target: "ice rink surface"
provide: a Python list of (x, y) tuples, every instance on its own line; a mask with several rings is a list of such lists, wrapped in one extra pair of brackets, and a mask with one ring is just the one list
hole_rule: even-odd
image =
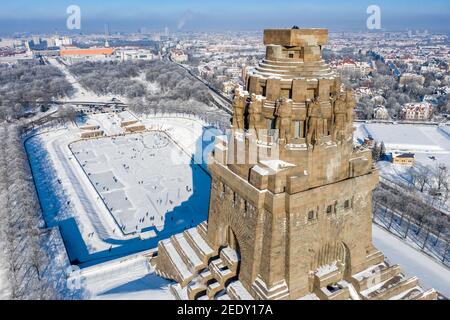
[[(84, 140), (71, 144), (71, 150), (98, 193), (117, 223), (117, 231), (126, 234), (137, 234), (143, 232), (162, 231), (166, 225), (194, 222), (196, 213), (207, 211), (208, 203), (201, 197), (209, 191), (209, 176), (198, 166), (192, 163), (191, 157), (172, 141), (165, 133), (156, 131), (130, 135), (92, 140)], [(178, 209), (184, 212), (183, 216), (165, 215)]]

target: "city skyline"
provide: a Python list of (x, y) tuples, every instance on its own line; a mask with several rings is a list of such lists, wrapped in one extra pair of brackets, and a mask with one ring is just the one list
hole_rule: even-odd
[(99, 2), (95, 3), (83, 0), (75, 1), (55, 1), (49, 0), (41, 1), (37, 4), (28, 0), (21, 0), (3, 4), (0, 14), (0, 28), (3, 34), (18, 32), (38, 33), (67, 32), (66, 21), (69, 16), (66, 11), (70, 5), (78, 5), (81, 10), (82, 28), (74, 32), (88, 33), (103, 32), (105, 24), (109, 24), (112, 32), (135, 32), (141, 29), (152, 31), (162, 30), (166, 27), (173, 31), (252, 31), (270, 27), (289, 27), (293, 25), (328, 28), (332, 31), (367, 31), (366, 22), (369, 15), (366, 11), (369, 6), (374, 4), (380, 6), (381, 12), (382, 29), (388, 31), (403, 31), (407, 29), (417, 29), (444, 32), (450, 31), (447, 22), (450, 17), (450, 2), (438, 0), (424, 4), (420, 1), (398, 1), (394, 3), (384, 0), (375, 2), (352, 0), (338, 3), (328, 0), (320, 0), (313, 4), (302, 1), (282, 0), (277, 8), (269, 8), (274, 4), (269, 1), (249, 1), (242, 3), (233, 0), (225, 3), (209, 2), (197, 0), (188, 2), (177, 0), (165, 3), (135, 0), (128, 1), (118, 0), (109, 2), (107, 6)]

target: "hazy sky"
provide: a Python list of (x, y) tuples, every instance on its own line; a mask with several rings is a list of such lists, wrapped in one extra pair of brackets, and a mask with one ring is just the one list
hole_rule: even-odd
[(67, 7), (74, 4), (81, 8), (82, 18), (82, 32), (87, 33), (103, 30), (105, 22), (109, 24), (112, 31), (123, 31), (132, 32), (144, 27), (150, 31), (163, 29), (168, 26), (170, 30), (197, 31), (258, 30), (269, 27), (290, 27), (294, 25), (306, 27), (328, 27), (331, 31), (352, 30), (365, 30), (367, 16), (366, 9), (371, 4), (380, 5), (382, 12), (382, 27), (388, 30), (425, 29), (432, 31), (450, 31), (450, 1), (446, 0), (312, 0), (281, 0), (275, 1), (257, 0), (211, 0), (207, 1), (199, 0), (111, 0), (107, 1), (79, 0), (2, 0), (0, 6), (0, 33), (21, 32), (39, 32), (66, 31)]

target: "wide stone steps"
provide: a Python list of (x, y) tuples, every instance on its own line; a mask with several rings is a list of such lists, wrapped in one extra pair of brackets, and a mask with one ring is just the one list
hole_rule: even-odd
[(361, 292), (361, 295), (364, 300), (388, 300), (396, 296), (398, 296), (415, 287), (418, 287), (419, 281), (417, 277), (410, 278), (406, 278), (401, 274), (393, 277), (364, 291)]
[[(161, 241), (159, 245), (159, 253), (156, 259), (156, 273), (162, 277), (175, 280), (179, 283), (171, 286), (170, 290), (176, 299), (202, 300), (217, 299), (227, 300), (237, 296), (239, 298), (248, 299), (252, 296), (241, 286), (233, 285), (237, 288), (231, 289), (231, 295), (228, 291), (228, 287), (230, 283), (236, 283), (240, 260), (239, 254), (233, 249), (229, 247), (224, 248), (218, 252), (212, 249), (207, 243), (205, 239), (207, 232), (207, 223), (205, 222), (196, 227), (174, 236), (167, 240)], [(159, 263), (164, 267), (161, 271), (158, 267)]]
[(366, 258), (367, 264), (370, 265), (377, 265), (384, 262), (385, 258), (382, 252), (378, 250), (374, 250), (368, 254)]
[(200, 235), (203, 239), (206, 239), (207, 237), (207, 222), (205, 221), (203, 222), (197, 226), (197, 230)]
[(240, 259), (239, 255), (236, 251), (229, 247), (223, 249), (220, 253), (220, 257), (224, 264), (234, 273), (236, 273), (238, 269)]
[(436, 300), (438, 297), (438, 293), (433, 289), (431, 289), (427, 291), (422, 293), (422, 294), (410, 300)]
[(210, 258), (214, 256), (215, 254), (214, 250), (208, 245), (204, 239), (200, 234), (197, 228), (193, 228), (188, 230), (183, 233), (186, 240), (202, 262), (206, 266)]
[[(175, 280), (180, 283), (183, 288), (194, 278), (194, 274), (190, 271), (188, 267), (183, 260), (170, 240), (165, 240), (160, 243), (161, 244), (160, 248), (164, 250), (169, 258), (172, 265), (176, 271)], [(172, 278), (171, 276), (167, 278)]]
[(175, 298), (177, 300), (188, 300), (187, 290), (186, 288), (182, 288), (180, 284), (174, 284), (176, 285), (171, 285), (169, 288), (169, 290)]
[(178, 235), (171, 237), (171, 241), (179, 255), (192, 273), (196, 273), (206, 267), (206, 264), (204, 264), (195, 251), (190, 245), (185, 238), (183, 234), (178, 234)]
[(227, 301), (232, 300), (230, 296), (226, 293), (217, 298), (217, 300), (223, 300)]
[(196, 282), (196, 283), (189, 284), (187, 288), (187, 293), (189, 300), (194, 300), (198, 299), (198, 297), (206, 294), (207, 286), (204, 284)]
[(205, 269), (204, 271), (199, 274), (199, 280), (202, 284), (206, 285), (208, 282), (209, 281), (213, 279), (214, 277), (210, 270), (209, 269)]
[(260, 297), (263, 297), (263, 299), (274, 300), (281, 300), (286, 299), (289, 295), (289, 293), (287, 285), (285, 281), (282, 281), (276, 284), (269, 290), (266, 287), (260, 278), (257, 278), (253, 284), (253, 288), (257, 293)]
[[(200, 272), (196, 278), (187, 287), (187, 294), (190, 300), (197, 300), (205, 295), (210, 299), (215, 299), (217, 294), (221, 292), (220, 297), (227, 296), (223, 299), (227, 299), (230, 297), (226, 291), (228, 283), (236, 278), (236, 271), (232, 271), (224, 261), (219, 257), (210, 262), (207, 268)], [(237, 259), (237, 253), (234, 258), (232, 250), (227, 250), (223, 256), (227, 256), (230, 261)]]
[(234, 300), (254, 300), (250, 293), (245, 289), (240, 281), (236, 281), (227, 286), (227, 293), (233, 301)]
[(214, 281), (207, 286), (207, 292), (206, 292), (209, 299), (214, 299), (215, 295), (224, 289), (224, 286), (219, 283), (220, 282)]
[(227, 282), (227, 281), (231, 279), (236, 276), (236, 272), (234, 272), (227, 267), (220, 258), (215, 260), (210, 263), (209, 268), (210, 271), (213, 276), (222, 287), (222, 290)]
[(381, 269), (378, 268), (373, 270), (372, 272), (363, 278), (364, 279), (359, 280), (353, 277), (352, 281), (355, 287), (359, 291), (363, 291), (367, 290), (367, 289), (387, 280), (401, 274), (401, 268), (397, 265), (392, 266)]

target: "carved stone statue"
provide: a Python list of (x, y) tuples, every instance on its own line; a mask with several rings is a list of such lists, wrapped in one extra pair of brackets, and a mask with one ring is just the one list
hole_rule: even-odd
[(287, 144), (291, 137), (291, 123), (292, 107), (289, 103), (287, 99), (278, 100), (275, 112), (276, 120), (276, 126), (279, 131), (279, 139), (284, 140)]
[(236, 90), (236, 93), (233, 100), (233, 126), (235, 129), (239, 129), (243, 130), (244, 128), (244, 117), (245, 99), (240, 90)]
[(313, 144), (321, 138), (323, 134), (323, 118), (322, 114), (320, 101), (318, 99), (314, 99), (309, 103), (308, 110), (308, 116), (307, 139), (307, 143)]
[(259, 99), (256, 95), (257, 94), (252, 94), (251, 99), (251, 103), (249, 109), (249, 129), (251, 130), (255, 130), (255, 131), (258, 137), (258, 132), (261, 128), (262, 130), (261, 117), (263, 109), (263, 100)]
[(346, 95), (347, 113), (347, 122), (346, 131), (348, 135), (353, 135), (353, 121), (354, 117), (353, 113), (356, 106), (356, 101), (353, 95), (353, 90), (350, 89), (346, 91)]
[(347, 101), (346, 94), (340, 94), (334, 103), (334, 114), (333, 135), (332, 137), (334, 141), (341, 141), (344, 139), (346, 132), (346, 127), (348, 119), (347, 118), (348, 113), (347, 106)]

